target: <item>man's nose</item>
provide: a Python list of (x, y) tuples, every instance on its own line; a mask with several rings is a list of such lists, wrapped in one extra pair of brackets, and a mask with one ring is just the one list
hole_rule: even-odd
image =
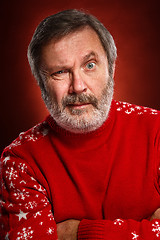
[(72, 71), (71, 78), (71, 84), (70, 86), (69, 93), (75, 93), (79, 94), (83, 92), (86, 92), (87, 88), (85, 81), (85, 77), (84, 77), (83, 73), (82, 73), (79, 71), (74, 71), (73, 73)]

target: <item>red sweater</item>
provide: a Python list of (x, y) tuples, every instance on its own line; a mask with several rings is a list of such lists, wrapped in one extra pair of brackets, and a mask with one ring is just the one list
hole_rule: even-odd
[(160, 207), (160, 132), (160, 112), (147, 108), (137, 106), (121, 102), (113, 101), (109, 116), (106, 122), (96, 131), (85, 134), (77, 134), (71, 133), (57, 126), (50, 116), (43, 122), (26, 132), (21, 134), (11, 145), (7, 147), (3, 153), (2, 160), (2, 225), (3, 239), (57, 239), (56, 227), (56, 223), (69, 219), (76, 219), (81, 220), (78, 231), (78, 239), (135, 240), (147, 240), (160, 239), (160, 220), (149, 221), (149, 219), (156, 209)]

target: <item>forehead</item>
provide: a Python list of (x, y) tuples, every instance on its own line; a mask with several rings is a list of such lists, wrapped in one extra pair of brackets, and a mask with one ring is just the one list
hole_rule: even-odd
[(48, 60), (51, 58), (55, 60), (61, 60), (65, 61), (71, 58), (77, 57), (79, 58), (84, 57), (91, 52), (95, 52), (96, 55), (102, 55), (106, 54), (99, 38), (96, 32), (91, 28), (87, 26), (87, 27), (84, 28), (76, 31), (65, 36), (58, 40), (52, 39), (47, 45), (42, 48), (42, 56), (43, 60)]
[(82, 43), (87, 45), (87, 43), (90, 44), (97, 44), (102, 46), (101, 42), (97, 33), (91, 27), (87, 26), (83, 28), (81, 28), (75, 31), (70, 33), (63, 37), (57, 40), (54, 40), (54, 37), (50, 42), (50, 44), (55, 44), (55, 46), (71, 43), (73, 45), (75, 43)]

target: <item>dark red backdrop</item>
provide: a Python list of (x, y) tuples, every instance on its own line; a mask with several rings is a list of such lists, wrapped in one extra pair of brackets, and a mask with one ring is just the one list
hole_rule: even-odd
[(25, 131), (41, 120), (46, 116), (47, 112), (43, 103), (40, 97), (40, 92), (36, 84), (31, 75), (26, 56), (27, 48), (34, 30), (38, 23), (44, 18), (49, 15), (65, 9), (72, 8), (84, 9), (97, 16), (105, 25), (113, 35), (118, 48), (118, 56), (116, 73), (115, 77), (116, 85), (115, 93), (114, 97), (117, 99), (131, 102), (136, 104), (148, 106), (154, 108), (160, 109), (159, 103), (160, 99), (159, 91), (160, 87), (159, 75), (160, 33), (159, 35), (160, 17), (159, 0), (148, 0), (143, 1), (139, 0), (132, 1), (110, 0), (83, 0), (79, 1), (67, 0), (25, 0), (11, 0), (1, 2), (1, 11), (0, 15), (1, 19), (1, 108), (1, 128), (0, 151), (16, 137), (21, 131)]

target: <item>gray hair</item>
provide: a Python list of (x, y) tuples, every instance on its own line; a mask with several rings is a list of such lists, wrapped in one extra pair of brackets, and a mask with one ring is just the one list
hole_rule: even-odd
[(39, 71), (40, 64), (41, 58), (41, 51), (42, 47), (46, 45), (52, 39), (58, 40), (63, 37), (78, 30), (82, 29), (87, 26), (91, 27), (97, 34), (106, 53), (108, 61), (109, 67), (109, 73), (111, 77), (114, 70), (114, 63), (116, 59), (117, 55), (117, 50), (113, 38), (109, 32), (99, 20), (95, 17), (82, 11), (72, 9), (70, 10), (66, 10), (50, 16), (46, 18), (40, 23), (35, 31), (31, 41), (28, 48), (28, 59), (31, 69), (32, 73), (37, 80), (38, 84), (39, 84), (40, 88), (44, 90), (44, 84)]

